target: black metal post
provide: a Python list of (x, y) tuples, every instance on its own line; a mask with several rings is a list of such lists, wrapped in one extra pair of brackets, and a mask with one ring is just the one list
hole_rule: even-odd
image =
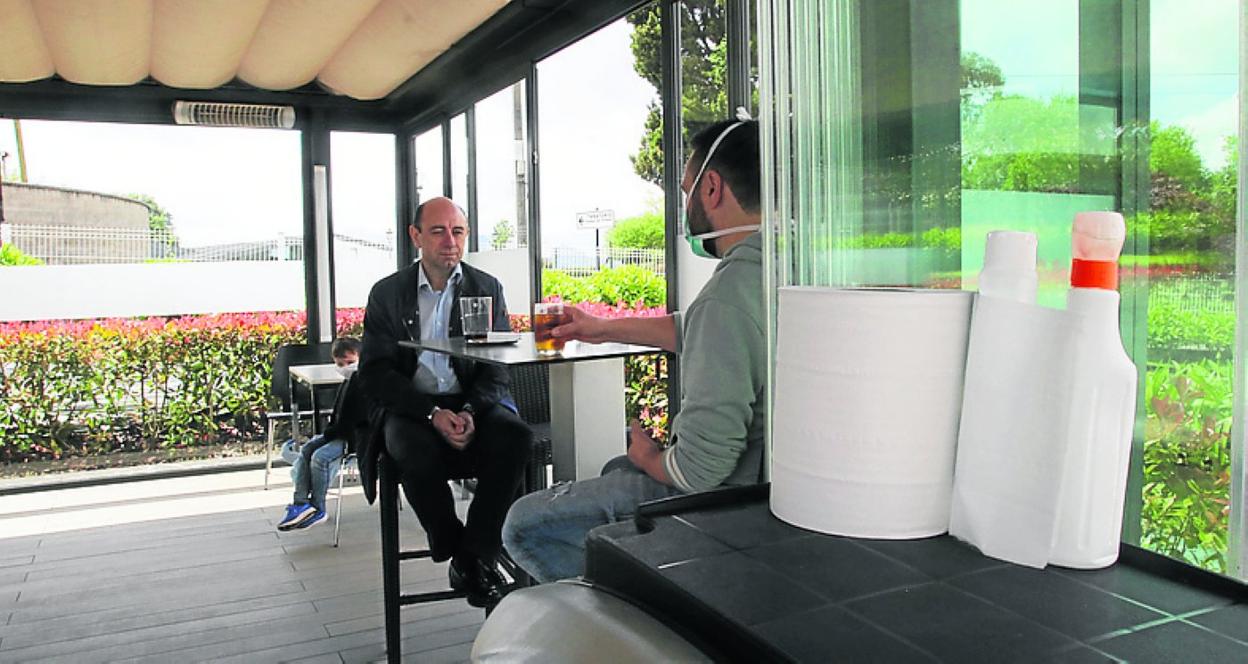
[(397, 480), (389, 457), (383, 453), (378, 460), (378, 473), (381, 531), (384, 614), (387, 661), (391, 664), (398, 664), (402, 661), (401, 650), (399, 543), (398, 501)]
[[(683, 173), (683, 144), (681, 132), (680, 27), (679, 9), (674, 2), (663, 2), (660, 8), (661, 28), (662, 113), (663, 121), (663, 176), (665, 200), (665, 269), (667, 285), (668, 312), (680, 308), (679, 270), (678, 263), (680, 237), (678, 226), (682, 211), (681, 181)], [(678, 355), (667, 354), (669, 423), (680, 410), (680, 371)]]
[(538, 118), (538, 74), (536, 64), (531, 64), (525, 86), (527, 118), (529, 173), (528, 191), (529, 209), (529, 222), (528, 243), (530, 264), (531, 302), (541, 301), (542, 294), (542, 282), (541, 278), (542, 266), (540, 203), (539, 182), (540, 184)]
[(479, 233), (480, 229), (478, 217), (476, 137), (475, 105), (470, 107), (465, 111), (467, 148), (467, 182), (466, 203), (469, 227), (469, 238), (468, 251), (476, 253), (479, 249)]
[(733, 115), (737, 107), (751, 108), (751, 87), (750, 75), (752, 50), (750, 39), (750, 0), (728, 0), (725, 7), (725, 13), (727, 44), (727, 77), (729, 116)]
[(419, 174), (415, 172), (414, 161), (413, 136), (398, 131), (395, 136), (396, 178), (395, 184), (396, 204), (395, 208), (396, 212), (395, 229), (396, 268), (401, 269), (412, 263), (414, 250), (408, 237), (407, 227), (417, 202), (417, 181)]
[[(303, 185), (303, 261), (305, 284), (307, 339), (309, 343), (320, 343), (323, 332), (319, 315), (321, 304), (318, 288), (319, 271), (318, 264), (316, 210), (314, 189), (315, 175), (315, 166), (325, 166), (328, 171), (331, 162), (330, 145), (330, 133), (321, 114), (313, 110), (302, 130), (301, 137), (301, 174)], [(332, 245), (332, 209), (329, 183), (327, 178), (324, 203), (329, 241), (326, 248), (328, 254), (328, 306), (334, 311), (334, 283)], [(336, 331), (331, 329), (329, 333), (331, 337)], [(281, 251), (285, 254), (286, 248), (282, 246)], [(335, 316), (331, 316), (332, 327)]]

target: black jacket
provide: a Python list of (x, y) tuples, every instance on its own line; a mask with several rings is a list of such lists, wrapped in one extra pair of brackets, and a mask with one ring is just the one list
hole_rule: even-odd
[[(413, 380), (418, 364), (418, 353), (413, 349), (398, 346), (399, 341), (419, 341), (421, 326), (418, 293), (420, 263), (417, 262), (377, 282), (371, 290), (365, 312), (363, 343), (358, 373), (372, 405), (370, 417), (370, 434), (363, 439), (359, 453), (359, 466), (366, 497), (371, 504), (375, 498), (377, 457), (384, 444), (384, 419), (391, 414), (400, 414), (413, 419), (425, 419), (434, 406), (432, 399), (417, 390)], [(450, 362), (466, 401), (476, 413), (484, 412), (502, 400), (510, 400), (508, 371), (499, 366), (454, 358)], [(453, 299), (449, 319), (449, 337), (463, 336), (458, 297), (489, 296), (493, 297), (493, 330), (510, 332), (510, 324), (501, 284), (493, 276), (461, 262), (463, 276)]]
[(350, 375), (337, 391), (333, 408), (329, 423), (323, 433), (325, 440), (346, 440), (348, 451), (355, 452), (359, 445), (358, 429), (367, 426), (370, 415), (370, 408), (357, 372)]

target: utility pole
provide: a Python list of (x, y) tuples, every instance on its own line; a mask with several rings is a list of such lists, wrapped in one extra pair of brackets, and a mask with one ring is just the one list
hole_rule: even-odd
[[(2, 229), (5, 222), (3, 188), (5, 173), (5, 163), (9, 155), (4, 151), (0, 151), (0, 229)], [(0, 248), (4, 243), (3, 233), (0, 233)]]
[(517, 247), (523, 247), (528, 246), (528, 213), (526, 177), (527, 171), (527, 151), (525, 141), (525, 121), (524, 117), (525, 99), (524, 92), (520, 84), (514, 84), (513, 89), (513, 119), (515, 147), (516, 192), (515, 196), (516, 212), (516, 229)]
[(16, 138), (16, 145), (19, 169), (19, 181), (23, 183), (28, 183), (23, 137), (22, 135), (20, 119), (13, 120)]

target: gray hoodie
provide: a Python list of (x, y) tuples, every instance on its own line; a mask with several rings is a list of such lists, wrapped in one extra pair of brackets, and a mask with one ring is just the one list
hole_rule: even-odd
[(681, 408), (671, 427), (674, 444), (663, 452), (664, 467), (675, 485), (684, 492), (700, 491), (723, 485), (739, 485), (760, 482), (760, 465), (765, 444), (766, 406), (766, 345), (761, 243), (761, 235), (756, 232), (732, 247), (678, 323), (681, 364)]

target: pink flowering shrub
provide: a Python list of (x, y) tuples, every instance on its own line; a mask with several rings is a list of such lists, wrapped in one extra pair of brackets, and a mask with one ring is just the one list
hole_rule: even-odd
[[(8, 463), (114, 451), (190, 446), (261, 438), (261, 416), (268, 404), (272, 361), (279, 345), (304, 342), (306, 335), (304, 312), (262, 312), (131, 319), (0, 323), (0, 461)], [(338, 334), (360, 334), (363, 310), (338, 310)]]

